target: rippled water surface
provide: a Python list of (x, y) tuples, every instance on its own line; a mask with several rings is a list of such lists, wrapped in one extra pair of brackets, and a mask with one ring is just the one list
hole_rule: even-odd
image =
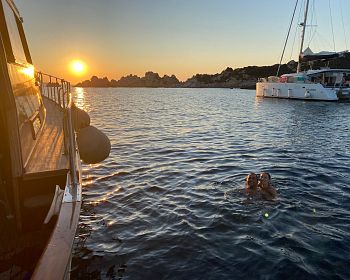
[[(77, 104), (89, 112), (93, 124), (103, 130), (111, 138), (112, 148), (110, 157), (99, 165), (84, 166), (84, 200), (73, 260), (72, 279), (323, 279), (350, 279), (350, 132), (350, 103), (309, 102), (272, 99), (255, 99), (255, 91), (227, 89), (75, 89)], [(250, 172), (260, 172), (264, 170), (270, 171), (279, 196), (275, 201), (251, 200), (244, 194), (244, 176)]]

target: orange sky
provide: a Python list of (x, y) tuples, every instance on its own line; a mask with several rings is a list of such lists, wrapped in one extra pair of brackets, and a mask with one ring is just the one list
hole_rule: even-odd
[[(295, 2), (288, 0), (271, 0), (267, 1), (255, 0), (178, 0), (174, 1), (154, 0), (106, 0), (102, 1), (88, 0), (37, 0), (33, 1), (15, 0), (24, 21), (24, 26), (35, 67), (42, 71), (70, 80), (74, 83), (87, 79), (94, 75), (117, 79), (124, 75), (133, 74), (143, 76), (146, 71), (153, 71), (163, 75), (175, 74), (180, 80), (184, 80), (197, 73), (217, 73), (228, 67), (236, 68), (251, 65), (269, 65), (278, 63)], [(320, 4), (310, 15), (310, 24), (319, 28), (316, 34), (311, 27), (306, 35), (314, 38), (311, 47), (314, 51), (333, 49), (332, 39), (329, 22), (329, 5)], [(347, 49), (347, 39), (350, 35), (348, 29), (344, 30), (343, 26), (350, 26), (350, 18), (341, 16), (340, 11), (350, 11), (350, 1), (346, 0), (331, 1), (337, 51)], [(287, 49), (284, 62), (297, 58), (298, 41), (300, 37), (299, 28), (293, 27), (291, 34), (291, 43)], [(73, 59), (83, 60), (88, 67), (84, 75), (80, 76), (74, 75), (68, 67)], [(303, 10), (298, 8), (296, 21), (300, 22)]]

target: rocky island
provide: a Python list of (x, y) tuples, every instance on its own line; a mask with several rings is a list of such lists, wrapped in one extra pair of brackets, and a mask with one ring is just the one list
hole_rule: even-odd
[[(175, 75), (159, 77), (159, 74), (151, 71), (145, 73), (145, 77), (139, 77), (135, 75), (131, 75), (125, 76), (116, 81), (115, 79), (109, 80), (107, 77), (101, 78), (94, 76), (90, 79), (77, 84), (76, 87), (149, 87), (154, 88), (159, 87), (174, 88), (178, 87), (197, 88), (235, 88), (254, 89), (258, 78), (276, 75), (278, 64), (268, 66), (251, 66), (233, 69), (228, 67), (220, 73), (214, 74), (197, 74), (183, 82), (178, 80), (178, 79)], [(329, 62), (329, 67), (334, 68), (350, 68), (350, 54), (348, 54), (344, 57), (335, 59)], [(292, 60), (286, 64), (281, 65), (280, 71), (280, 75), (296, 72), (297, 62)], [(313, 69), (318, 69), (325, 64), (321, 62), (313, 63)]]

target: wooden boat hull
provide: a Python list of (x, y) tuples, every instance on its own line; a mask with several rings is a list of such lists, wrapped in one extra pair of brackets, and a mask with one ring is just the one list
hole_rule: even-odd
[[(65, 195), (63, 200), (58, 218), (50, 239), (40, 259), (32, 276), (32, 279), (50, 279), (55, 280), (68, 279), (71, 265), (71, 255), (74, 239), (78, 224), (81, 205), (81, 184), (78, 185), (74, 194), (67, 194), (75, 188), (71, 184), (71, 180), (70, 176), (67, 176), (67, 184), (65, 191)], [(66, 197), (71, 195), (71, 198)]]

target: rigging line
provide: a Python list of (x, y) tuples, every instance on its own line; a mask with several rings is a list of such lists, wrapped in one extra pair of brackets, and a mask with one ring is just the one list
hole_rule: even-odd
[[(317, 18), (315, 14), (315, 0), (313, 0), (311, 6), (312, 6), (311, 10), (312, 12), (311, 16), (310, 27), (308, 47), (310, 47), (311, 42), (312, 42), (314, 37), (316, 33), (317, 27)], [(315, 23), (314, 21), (315, 19)]]
[[(294, 49), (296, 38), (297, 32), (298, 34), (299, 27), (300, 26), (296, 25), (295, 30), (293, 41), (292, 47), (289, 60), (291, 60), (291, 59), (293, 55)], [(304, 0), (302, 0), (301, 3), (299, 11), (298, 20), (296, 21), (300, 22), (301, 18), (301, 16), (304, 4)]]
[(293, 40), (292, 46), (290, 54), (289, 60), (291, 60), (293, 55), (295, 43), (296, 37), (298, 31), (298, 27), (296, 27), (295, 30)]
[(296, 10), (298, 3), (299, 0), (296, 0), (296, 2), (293, 13), (291, 21), (289, 27), (287, 35), (284, 46), (280, 60), (276, 76), (280, 75), (279, 74), (280, 69), (284, 54), (286, 47), (289, 37), (291, 29), (293, 23)]
[(324, 49), (331, 49), (332, 47), (332, 43), (325, 37), (320, 33), (318, 32), (316, 32), (321, 43), (321, 48)]
[[(310, 14), (309, 19), (310, 19), (309, 21), (310, 23), (309, 27), (310, 27), (308, 31), (308, 37), (311, 38), (313, 30), (313, 26), (314, 12), (314, 1), (312, 1), (310, 6), (312, 7), (309, 10), (309, 16)], [(308, 48), (310, 43), (310, 41), (308, 44)]]
[(339, 1), (340, 5), (341, 16), (342, 22), (343, 31), (344, 35), (346, 50), (348, 50), (348, 43), (346, 34), (345, 29), (344, 20), (342, 6), (342, 1)]
[(319, 49), (321, 50), (328, 49), (321, 46), (325, 46), (324, 45), (317, 32), (315, 32), (315, 36), (316, 35), (313, 41), (313, 43), (315, 46), (315, 48), (319, 50)]
[(335, 44), (334, 30), (333, 25), (332, 15), (331, 6), (331, 1), (329, 0), (329, 6), (330, 18), (331, 24), (332, 36), (333, 40), (334, 52), (336, 51)]

